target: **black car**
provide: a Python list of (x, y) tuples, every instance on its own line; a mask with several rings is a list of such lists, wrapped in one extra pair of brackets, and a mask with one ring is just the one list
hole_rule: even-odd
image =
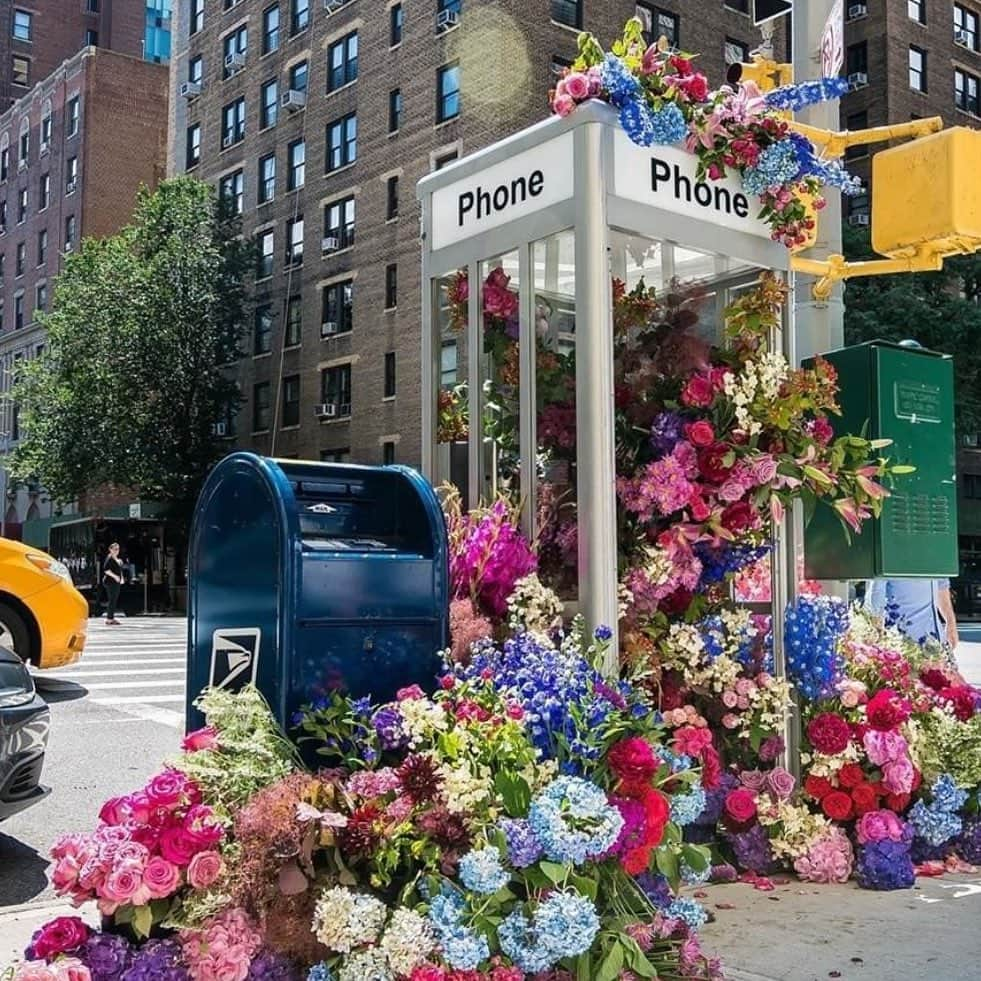
[(50, 790), (40, 784), (40, 779), (48, 737), (50, 717), (48, 705), (36, 694), (34, 681), (23, 662), (11, 651), (0, 646), (0, 822), (46, 797)]

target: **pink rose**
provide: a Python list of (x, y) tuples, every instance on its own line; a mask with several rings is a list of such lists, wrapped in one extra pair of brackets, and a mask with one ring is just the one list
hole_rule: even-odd
[(739, 788), (730, 792), (725, 799), (724, 806), (725, 813), (734, 821), (741, 824), (749, 821), (757, 815), (757, 807), (754, 796), (751, 790), (743, 788)]
[(154, 856), (147, 864), (143, 874), (143, 879), (152, 899), (161, 899), (170, 896), (179, 888), (181, 880), (179, 869), (175, 864), (160, 856)]
[(738, 716), (728, 713), (723, 716), (721, 721), (723, 726), (728, 729), (733, 729), (739, 726), (739, 720)]
[(683, 404), (695, 407), (708, 407), (714, 399), (714, 393), (712, 384), (709, 378), (704, 375), (696, 374), (689, 379), (681, 393), (681, 400)]
[(773, 457), (769, 455), (764, 455), (753, 460), (751, 464), (754, 482), (759, 485), (765, 485), (771, 483), (777, 475), (777, 464)]
[(744, 488), (737, 482), (733, 480), (727, 480), (717, 491), (718, 498), (727, 503), (733, 503), (740, 500), (744, 494)]
[(153, 808), (153, 806), (147, 797), (145, 792), (142, 791), (134, 794), (128, 795), (126, 802), (129, 809), (129, 821), (138, 824), (145, 824), (149, 822)]
[(75, 858), (66, 856), (56, 862), (51, 875), (52, 885), (57, 893), (63, 894), (74, 888), (79, 878), (80, 867)]
[(676, 731), (673, 738), (673, 745), (676, 752), (680, 754), (695, 757), (700, 757), (705, 749), (712, 744), (712, 733), (707, 729), (700, 729), (690, 725), (686, 725)]
[(114, 903), (128, 903), (132, 901), (142, 886), (142, 878), (139, 872), (127, 867), (112, 870), (102, 885), (100, 891), (102, 897)]
[(419, 685), (415, 684), (410, 686), (399, 689), (396, 694), (397, 701), (420, 700), (425, 698), (425, 694)]
[(776, 767), (772, 770), (767, 772), (766, 777), (766, 786), (774, 795), (780, 799), (784, 800), (789, 798), (793, 792), (796, 782), (794, 776), (782, 767)]
[(222, 870), (222, 859), (218, 852), (208, 850), (197, 853), (192, 859), (188, 867), (188, 880), (191, 886), (196, 889), (206, 889), (217, 879)]
[(706, 420), (699, 420), (687, 427), (687, 434), (688, 438), (694, 446), (701, 447), (706, 447), (715, 443), (715, 432), (711, 423)]
[(91, 981), (91, 974), (88, 967), (76, 958), (61, 958), (51, 965), (55, 978), (59, 981)]
[(864, 813), (859, 819), (856, 826), (858, 840), (860, 844), (867, 844), (887, 840), (899, 842), (903, 839), (904, 830), (904, 823), (890, 810), (875, 810)]
[(194, 855), (199, 851), (203, 850), (189, 833), (183, 827), (173, 827), (165, 830), (160, 837), (159, 845), (160, 853), (165, 859), (181, 868), (188, 866)]
[(128, 841), (118, 845), (113, 852), (113, 863), (120, 866), (125, 865), (140, 871), (145, 867), (150, 856), (149, 850), (143, 845), (134, 841)]
[(745, 710), (749, 708), (749, 701), (747, 697), (743, 695), (739, 695), (737, 701), (737, 707), (741, 710)]
[(103, 805), (99, 813), (99, 818), (103, 823), (111, 825), (121, 825), (130, 819), (132, 811), (131, 797), (128, 795), (109, 799)]
[(572, 113), (576, 106), (576, 101), (566, 94), (557, 92), (552, 102), (552, 106), (553, 112), (561, 117), (565, 117)]
[(218, 822), (212, 809), (206, 805), (196, 805), (188, 810), (184, 823), (184, 831), (195, 845), (194, 851), (204, 850), (216, 844), (223, 838), (224, 832), (222, 827)]
[(62, 916), (54, 919), (43, 926), (33, 935), (29, 950), (31, 957), (49, 960), (58, 955), (74, 951), (85, 943), (91, 931), (87, 925), (77, 916)]
[(840, 697), (842, 705), (847, 708), (854, 708), (858, 706), (859, 702), (859, 694), (850, 688), (842, 693)]
[(735, 708), (738, 703), (738, 695), (733, 691), (727, 690), (722, 693), (721, 699), (724, 706), (728, 708)]
[(908, 748), (907, 740), (899, 733), (894, 731), (867, 730), (863, 738), (863, 744), (870, 761), (879, 767), (890, 761), (906, 757)]
[(185, 775), (174, 770), (166, 770), (154, 776), (145, 787), (145, 792), (151, 807), (171, 807), (181, 801), (187, 790), (188, 781)]
[(36, 960), (28, 960), (15, 966), (12, 981), (54, 981), (56, 973), (53, 967), (49, 967), (44, 961)]
[(735, 690), (738, 695), (746, 696), (752, 693), (756, 687), (756, 686), (752, 680), (748, 678), (743, 677), (738, 679), (735, 684)]
[(571, 72), (564, 77), (564, 92), (577, 101), (582, 101), (588, 97), (590, 85), (588, 79), (583, 73), (577, 72)]
[(219, 745), (217, 728), (210, 726), (205, 726), (187, 734), (182, 741), (182, 749), (186, 752), (193, 752), (216, 749)]
[(745, 770), (740, 773), (740, 782), (747, 788), (757, 793), (763, 790), (766, 780), (766, 774), (758, 770)]
[(910, 793), (912, 789), (914, 780), (914, 767), (908, 758), (901, 758), (889, 762), (884, 765), (882, 783), (890, 793), (899, 794)]

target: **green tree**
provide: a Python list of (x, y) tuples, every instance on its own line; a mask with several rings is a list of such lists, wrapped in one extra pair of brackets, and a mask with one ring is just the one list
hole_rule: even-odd
[[(914, 339), (927, 348), (953, 355), (956, 391), (955, 408), (957, 430), (965, 435), (981, 432), (981, 254), (947, 259), (941, 272), (867, 277), (848, 280), (845, 292), (845, 340), (849, 344), (876, 339), (895, 341)], [(846, 229), (844, 247), (848, 260), (874, 258), (867, 232)]]
[(51, 313), (42, 319), (48, 333), (46, 352), (22, 368), (14, 392), (25, 433), (12, 459), (15, 475), (37, 477), (57, 500), (70, 500), (95, 487), (110, 483), (131, 487), (144, 498), (167, 500), (186, 507), (195, 499), (203, 479), (224, 450), (213, 429), (241, 400), (234, 382), (221, 367), (236, 359), (247, 302), (246, 284), (252, 257), (252, 245), (241, 238), (238, 219), (224, 208), (209, 185), (182, 176), (140, 193), (132, 225), (111, 238), (84, 241), (79, 251), (66, 259), (54, 293)]

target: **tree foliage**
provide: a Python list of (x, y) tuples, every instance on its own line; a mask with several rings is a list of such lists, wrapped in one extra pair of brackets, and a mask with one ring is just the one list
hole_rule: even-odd
[(221, 367), (236, 359), (247, 301), (246, 284), (252, 256), (251, 244), (241, 239), (238, 219), (226, 213), (209, 185), (182, 176), (140, 193), (132, 225), (109, 239), (84, 241), (78, 253), (67, 257), (53, 296), (52, 311), (42, 321), (48, 332), (46, 353), (22, 367), (15, 389), (24, 435), (13, 457), (16, 476), (38, 478), (56, 499), (70, 500), (99, 485), (112, 484), (133, 487), (142, 497), (188, 503), (194, 499), (207, 472), (224, 450), (213, 429), (241, 400), (234, 382)]
[[(941, 272), (868, 277), (849, 280), (845, 292), (845, 340), (849, 344), (876, 339), (895, 341), (914, 339), (927, 348), (953, 355), (956, 388), (955, 407), (957, 429), (963, 434), (981, 433), (981, 255), (947, 258)], [(874, 257), (867, 232), (849, 230), (845, 234), (845, 253), (850, 260)]]

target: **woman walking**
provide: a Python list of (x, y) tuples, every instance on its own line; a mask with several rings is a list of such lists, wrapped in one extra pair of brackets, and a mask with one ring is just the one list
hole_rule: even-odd
[(103, 581), (106, 589), (108, 600), (106, 619), (106, 625), (118, 625), (115, 614), (123, 578), (123, 567), (119, 557), (120, 547), (118, 543), (111, 543), (103, 567)]

